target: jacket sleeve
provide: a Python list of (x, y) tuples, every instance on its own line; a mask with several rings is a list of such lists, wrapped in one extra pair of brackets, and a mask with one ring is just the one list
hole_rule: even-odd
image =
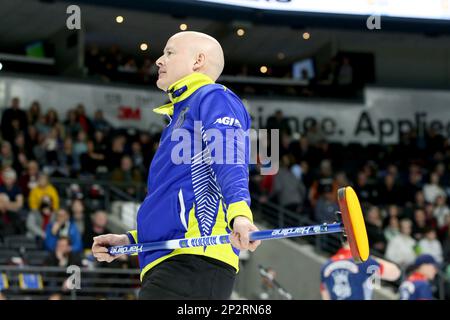
[(45, 246), (46, 249), (50, 251), (54, 251), (56, 247), (57, 237), (54, 235), (53, 235), (51, 230), (53, 225), (53, 221), (52, 223), (49, 223), (46, 228), (46, 237), (44, 242)]
[(70, 229), (70, 238), (72, 245), (72, 251), (75, 252), (81, 252), (83, 248), (83, 246), (80, 231), (79, 233), (78, 229), (75, 224), (71, 222)]
[(137, 230), (133, 230), (126, 232), (126, 236), (127, 235), (130, 242), (130, 244), (134, 244), (138, 243), (137, 232)]
[[(250, 116), (241, 101), (233, 94), (225, 89), (223, 90), (215, 90), (207, 94), (202, 100), (200, 106), (200, 118), (203, 131), (202, 136), (207, 148), (211, 151), (211, 167), (216, 176), (217, 182), (221, 190), (227, 210), (227, 215), (228, 227), (232, 230), (232, 220), (238, 216), (244, 216), (253, 222), (253, 216), (250, 208), (251, 200), (249, 190), (249, 174), (248, 169), (250, 154), (250, 138), (249, 134), (250, 124)], [(223, 141), (216, 140), (218, 135)]]

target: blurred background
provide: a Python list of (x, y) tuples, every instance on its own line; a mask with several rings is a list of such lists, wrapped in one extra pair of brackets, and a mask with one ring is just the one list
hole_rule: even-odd
[[(407, 276), (417, 255), (429, 253), (439, 262), (439, 272), (431, 283), (435, 299), (450, 299), (450, 211), (449, 207), (450, 183), (450, 0), (295, 1), (228, 1), (22, 0), (0, 0), (0, 170), (0, 299), (135, 299), (140, 285), (137, 257), (127, 257), (108, 264), (95, 262), (90, 251), (93, 236), (109, 232), (123, 232), (134, 227), (137, 208), (145, 196), (147, 171), (165, 124), (151, 109), (166, 102), (167, 96), (156, 88), (157, 69), (155, 63), (170, 36), (184, 30), (205, 32), (216, 38), (224, 49), (226, 63), (224, 72), (218, 81), (240, 95), (253, 119), (253, 128), (280, 129), (280, 170), (274, 175), (260, 175), (261, 164), (250, 165), (252, 204), (255, 220), (260, 228), (275, 228), (329, 222), (335, 219), (337, 188), (352, 185), (362, 201), (372, 254), (394, 262), (403, 269), (402, 278), (392, 283), (384, 283), (375, 293), (376, 299), (398, 299), (398, 287)], [(233, 294), (233, 299), (320, 299), (320, 266), (341, 247), (338, 234), (306, 238), (267, 241), (254, 253), (241, 253), (241, 268)], [(68, 290), (68, 265), (81, 265), (81, 290)], [(52, 237), (52, 228), (61, 228), (63, 237)]]

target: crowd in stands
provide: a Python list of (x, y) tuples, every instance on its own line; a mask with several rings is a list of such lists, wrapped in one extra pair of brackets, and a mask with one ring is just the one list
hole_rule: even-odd
[[(59, 119), (60, 115), (52, 109), (42, 114), (39, 102), (33, 102), (29, 108), (21, 108), (19, 98), (13, 98), (10, 106), (3, 110), (1, 120), (0, 153), (0, 255), (11, 253), (9, 244), (13, 238), (21, 242), (31, 238), (37, 245), (32, 248), (48, 252), (39, 261), (33, 260), (37, 265), (56, 266), (67, 266), (73, 264), (84, 266), (113, 267), (136, 266), (136, 258), (121, 259), (110, 265), (95, 262), (90, 253), (94, 236), (111, 232), (107, 228), (109, 216), (103, 197), (104, 191), (100, 185), (94, 183), (85, 188), (75, 182), (80, 180), (102, 179), (111, 181), (131, 196), (135, 196), (140, 183), (145, 180), (152, 153), (155, 147), (151, 136), (145, 133), (134, 137), (118, 132), (104, 120), (101, 111), (97, 111), (92, 119), (86, 115), (84, 108), (81, 104), (68, 112), (64, 120)], [(3, 259), (3, 263), (24, 265), (29, 263), (26, 253), (20, 253), (22, 259)], [(69, 185), (55, 185), (51, 180), (57, 177), (76, 179)], [(142, 148), (150, 152), (143, 153)], [(24, 238), (14, 238), (20, 235)]]
[[(448, 199), (450, 195), (450, 145), (448, 140), (430, 129), (424, 136), (417, 136), (414, 130), (404, 134), (397, 145), (361, 144), (343, 144), (329, 142), (314, 123), (307, 131), (300, 134), (293, 131), (287, 119), (278, 111), (268, 119), (266, 128), (280, 130), (280, 168), (276, 175), (259, 175), (259, 166), (251, 166), (250, 190), (262, 202), (274, 202), (294, 213), (320, 223), (335, 221), (337, 188), (352, 185), (362, 202), (371, 250), (407, 269), (419, 253), (429, 253), (442, 264), (442, 270), (447, 272), (450, 259), (450, 209)], [(63, 115), (52, 109), (42, 112), (39, 102), (22, 107), (19, 98), (13, 98), (10, 105), (2, 112), (0, 150), (0, 241), (14, 235), (23, 235), (38, 242), (50, 254), (45, 261), (46, 265), (66, 266), (73, 262), (92, 263), (87, 259), (93, 236), (108, 232), (108, 216), (104, 201), (91, 201), (102, 196), (101, 188), (94, 184), (84, 190), (75, 184), (65, 189), (52, 184), (52, 179), (62, 177), (83, 180), (108, 180), (119, 186), (130, 196), (137, 196), (139, 182), (145, 185), (148, 168), (159, 141), (159, 135), (139, 131), (131, 135), (119, 128), (114, 128), (104, 119), (101, 110), (95, 111), (93, 116), (87, 114), (82, 104)], [(135, 260), (117, 261), (118, 266), (135, 265)]]
[(251, 179), (251, 187), (261, 202), (271, 201), (298, 215), (319, 223), (336, 221), (335, 212), (339, 210), (337, 203), (337, 189), (350, 184), (355, 190), (361, 202), (365, 218), (371, 252), (395, 262), (407, 272), (419, 254), (430, 254), (439, 262), (446, 277), (450, 277), (450, 209), (449, 205), (450, 187), (450, 147), (448, 139), (430, 129), (422, 136), (418, 136), (414, 130), (403, 134), (398, 144), (392, 145), (369, 144), (365, 146), (354, 143), (346, 145), (328, 142), (315, 123), (301, 135), (293, 132), (288, 121), (279, 110), (268, 119), (266, 127), (280, 129), (280, 169), (276, 175), (260, 175), (258, 166), (253, 167)]
[[(302, 97), (354, 97), (357, 92), (357, 88), (363, 84), (354, 74), (352, 63), (350, 58), (344, 55), (338, 55), (331, 58), (329, 62), (317, 68), (317, 72), (313, 74), (305, 68), (301, 70), (300, 74), (293, 77), (292, 65), (285, 63), (268, 67), (265, 74), (260, 73), (260, 65), (236, 64), (231, 63), (226, 64), (223, 74), (241, 77), (268, 77), (298, 80), (302, 83), (298, 85), (288, 85), (278, 86), (270, 84), (223, 82), (238, 94), (279, 95)], [(107, 50), (102, 50), (92, 44), (85, 53), (85, 66), (87, 76), (105, 82), (121, 82), (144, 85), (157, 83), (158, 69), (156, 63), (157, 56), (153, 59), (146, 55), (139, 57), (123, 53), (119, 46), (113, 45)]]

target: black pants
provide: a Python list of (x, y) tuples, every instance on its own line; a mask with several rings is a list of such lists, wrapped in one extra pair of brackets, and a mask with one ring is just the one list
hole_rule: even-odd
[(168, 300), (198, 299), (207, 300), (222, 300), (229, 299), (233, 288), (236, 272), (234, 268), (229, 265), (217, 260), (197, 255), (186, 254), (182, 254), (170, 258), (153, 267), (144, 277), (138, 299), (145, 300), (153, 299)]

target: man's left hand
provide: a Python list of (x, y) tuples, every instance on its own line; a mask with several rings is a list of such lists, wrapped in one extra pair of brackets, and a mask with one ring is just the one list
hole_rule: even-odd
[(240, 250), (246, 250), (255, 251), (257, 247), (261, 244), (261, 240), (254, 241), (250, 241), (249, 237), (249, 233), (255, 231), (259, 230), (247, 217), (241, 216), (237, 216), (233, 222), (233, 231), (230, 236), (230, 239), (232, 246)]

